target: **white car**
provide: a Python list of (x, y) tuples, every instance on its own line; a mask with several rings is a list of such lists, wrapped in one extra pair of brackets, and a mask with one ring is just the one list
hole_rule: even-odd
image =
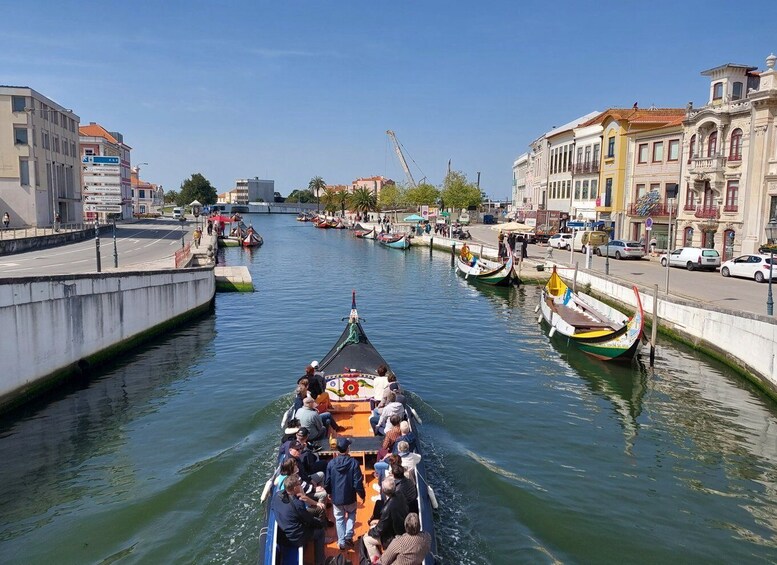
[[(717, 250), (706, 248), (684, 247), (672, 250), (668, 257), (669, 265), (673, 267), (683, 267), (690, 271), (697, 270), (706, 270), (715, 271), (721, 264), (721, 258)], [(667, 266), (667, 255), (663, 254), (660, 259), (661, 266)]]
[(573, 234), (569, 233), (558, 233), (551, 236), (548, 240), (548, 246), (563, 249), (570, 249), (573, 239)]
[(771, 265), (771, 259), (769, 255), (763, 255), (755, 254), (753, 255), (744, 255), (724, 262), (721, 267), (721, 275), (725, 277), (731, 276), (742, 277), (752, 279), (759, 283), (767, 281), (771, 272), (772, 280), (777, 279), (777, 265)]

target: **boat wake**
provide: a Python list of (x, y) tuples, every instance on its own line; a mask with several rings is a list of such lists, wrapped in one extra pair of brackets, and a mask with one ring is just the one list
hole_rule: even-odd
[(539, 491), (546, 492), (548, 491), (538, 484), (528, 479), (524, 478), (501, 467), (500, 467), (493, 462), (469, 450), (464, 449), (464, 453), (469, 457), (492, 472), (496, 474), (509, 479), (532, 487)]

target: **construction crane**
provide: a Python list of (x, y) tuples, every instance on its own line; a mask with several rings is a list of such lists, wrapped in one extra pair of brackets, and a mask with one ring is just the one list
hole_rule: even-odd
[(395, 151), (399, 159), (401, 165), (407, 177), (410, 187), (416, 187), (417, 185), (413, 177), (406, 160), (401, 148), (401, 146), (396, 137), (395, 133), (391, 130), (387, 130), (386, 132), (389, 137), (392, 141), (394, 146)]

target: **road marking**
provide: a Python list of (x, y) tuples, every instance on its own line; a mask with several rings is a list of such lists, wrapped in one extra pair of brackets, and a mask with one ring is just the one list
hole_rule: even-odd
[(0, 267), (14, 267), (20, 265), (17, 263), (0, 263)]

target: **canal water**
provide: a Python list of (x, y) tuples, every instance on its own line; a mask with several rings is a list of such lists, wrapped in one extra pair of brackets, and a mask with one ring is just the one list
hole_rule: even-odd
[(777, 412), (770, 402), (730, 370), (673, 343), (661, 342), (654, 372), (641, 361), (627, 368), (596, 362), (546, 337), (536, 322), (537, 287), (504, 289), (478, 288), (455, 275), (447, 256), (421, 247), (402, 252), (353, 238), (348, 231), (317, 230), (288, 216), (251, 216), (266, 242), (259, 250), (228, 249), (221, 258), (228, 264), (250, 266), (257, 293), (217, 295), (215, 312), (159, 339), (87, 381), (75, 384), (0, 420), (0, 562), (7, 564), (90, 563), (256, 563), (264, 510), (258, 499), (274, 461), (279, 420), (304, 365), (323, 356), (340, 334), (354, 288), (367, 334), (409, 388), (422, 419), (423, 448), (440, 503), (437, 525), (443, 564), (583, 563), (777, 563)]

